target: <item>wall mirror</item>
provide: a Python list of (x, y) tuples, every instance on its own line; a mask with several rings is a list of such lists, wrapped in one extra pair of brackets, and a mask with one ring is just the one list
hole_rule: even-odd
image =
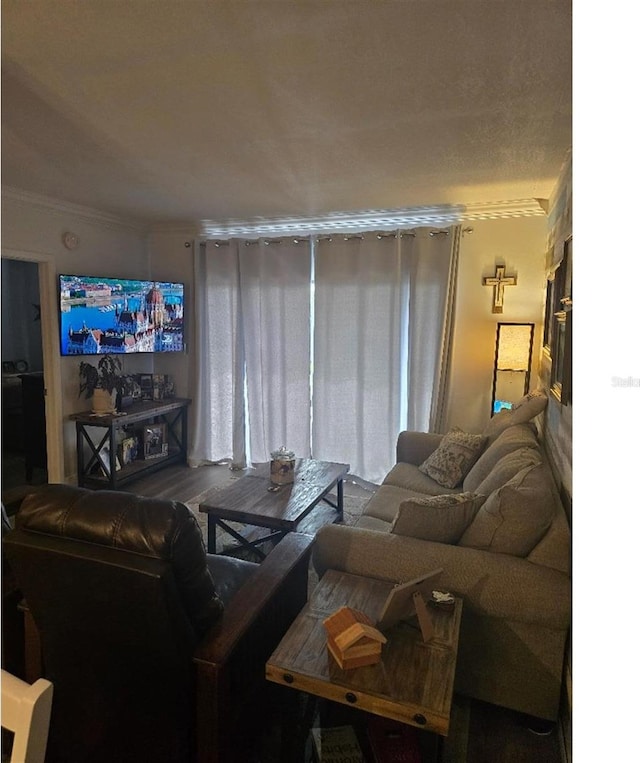
[(534, 330), (534, 323), (501, 323), (497, 324), (496, 344), (494, 366), (491, 416), (503, 409), (510, 409), (515, 402), (529, 391)]

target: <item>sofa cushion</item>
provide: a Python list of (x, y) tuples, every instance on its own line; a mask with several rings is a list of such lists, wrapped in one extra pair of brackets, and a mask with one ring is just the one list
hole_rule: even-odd
[(443, 543), (455, 544), (473, 520), (487, 497), (469, 493), (460, 493), (444, 495), (415, 498), (402, 502), (391, 528), (392, 533)]
[(462, 489), (466, 492), (476, 492), (480, 484), (484, 481), (501, 458), (507, 454), (524, 447), (537, 448), (538, 442), (533, 427), (529, 424), (521, 424), (510, 427), (500, 434), (485, 450), (473, 466), (463, 481)]
[(527, 557), (549, 528), (555, 508), (554, 498), (548, 481), (549, 477), (542, 464), (526, 467), (507, 483), (490, 494), (472, 522), (460, 539), (459, 545), (522, 557)]
[(550, 527), (539, 542), (527, 556), (527, 560), (535, 564), (554, 569), (567, 574), (571, 572), (571, 542), (570, 531), (564, 510), (560, 504), (555, 513)]
[(513, 404), (512, 408), (508, 410), (503, 409), (499, 413), (492, 417), (483, 431), (483, 435), (491, 439), (495, 438), (508, 427), (528, 422), (544, 410), (548, 401), (546, 394), (541, 388), (529, 393)]
[(365, 515), (361, 515), (358, 519), (355, 524), (358, 528), (372, 530), (379, 532), (389, 533), (391, 529), (391, 523), (375, 517)]
[(363, 511), (363, 516), (372, 517), (391, 523), (395, 517), (401, 503), (406, 500), (423, 497), (424, 494), (405, 489), (397, 486), (387, 485), (381, 485), (367, 503)]
[(476, 493), (486, 496), (490, 495), (494, 491), (504, 485), (526, 467), (539, 464), (543, 461), (541, 455), (537, 448), (526, 447), (518, 449), (501, 457), (489, 473), (476, 489)]
[(454, 488), (460, 484), (478, 458), (486, 442), (486, 437), (465, 432), (457, 427), (453, 427), (443, 438), (436, 450), (419, 466), (419, 470), (426, 474), (440, 484), (448, 488)]
[(419, 467), (410, 463), (401, 462), (394, 465), (383, 481), (382, 485), (392, 485), (413, 491), (428, 495), (434, 495), (449, 494), (453, 492), (461, 491), (461, 487), (455, 488), (448, 488), (440, 484), (426, 474), (420, 471)]

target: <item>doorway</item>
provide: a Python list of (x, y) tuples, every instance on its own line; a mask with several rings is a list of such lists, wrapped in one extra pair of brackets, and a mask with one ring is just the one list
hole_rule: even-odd
[(47, 483), (47, 460), (44, 391), (44, 375), (38, 262), (9, 259), (3, 257), (1, 277), (2, 293), (2, 502), (10, 515), (30, 485)]
[[(9, 387), (5, 383), (10, 375), (28, 374), (37, 373), (37, 377), (29, 377), (38, 387), (39, 410), (29, 405), (29, 410), (42, 423), (42, 400), (44, 396), (44, 435), (36, 441), (45, 443), (45, 455), (38, 460), (45, 466), (38, 466), (32, 461), (31, 485), (44, 478), (47, 482), (64, 482), (63, 425), (60, 360), (58, 351), (57, 300), (54, 257), (37, 252), (2, 249), (2, 321), (3, 401), (2, 434), (3, 456), (6, 444), (13, 452), (24, 445), (20, 438), (35, 425), (32, 421), (23, 421), (17, 410), (12, 413), (23, 425), (15, 438), (4, 414), (5, 394)], [(14, 504), (21, 501), (20, 490), (24, 494), (29, 487), (25, 452), (24, 457), (24, 470), (14, 468), (13, 475), (7, 473), (7, 502)], [(18, 291), (8, 284), (16, 283), (11, 274), (16, 270), (31, 279), (31, 292), (25, 292), (22, 299), (16, 300), (12, 295)], [(17, 406), (18, 393), (22, 404), (22, 379), (19, 388), (15, 380), (12, 384), (20, 390), (8, 394), (7, 404)], [(5, 466), (3, 457), (2, 496), (5, 502)], [(31, 270), (21, 270), (21, 266), (30, 266)], [(26, 361), (26, 365), (15, 361)], [(17, 339), (24, 332), (22, 339)]]

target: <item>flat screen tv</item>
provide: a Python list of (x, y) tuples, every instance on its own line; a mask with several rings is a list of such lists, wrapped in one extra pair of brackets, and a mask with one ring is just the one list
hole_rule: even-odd
[(184, 284), (158, 281), (73, 275), (59, 275), (60, 343), (62, 356), (163, 352), (183, 352), (184, 302)]

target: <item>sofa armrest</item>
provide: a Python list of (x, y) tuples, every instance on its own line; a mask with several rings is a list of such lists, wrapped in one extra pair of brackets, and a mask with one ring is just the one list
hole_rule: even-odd
[(406, 430), (399, 433), (396, 448), (396, 463), (404, 462), (419, 466), (436, 450), (444, 436), (440, 434)]
[(232, 746), (246, 733), (246, 718), (251, 716), (251, 704), (260, 702), (265, 687), (264, 668), (266, 662), (307, 600), (309, 560), (314, 539), (309, 535), (290, 533), (271, 551), (252, 576), (235, 595), (221, 617), (202, 639), (194, 654), (196, 673), (197, 761), (230, 761), (236, 759)]
[(313, 564), (320, 577), (330, 569), (397, 582), (406, 581), (440, 567), (444, 571), (435, 584), (438, 589), (448, 590), (464, 598), (466, 607), (481, 615), (521, 622), (531, 622), (562, 630), (569, 626), (571, 585), (569, 576), (556, 570), (540, 566), (521, 558), (464, 547), (444, 544), (354, 527), (332, 525), (321, 528), (317, 535), (313, 553)]

